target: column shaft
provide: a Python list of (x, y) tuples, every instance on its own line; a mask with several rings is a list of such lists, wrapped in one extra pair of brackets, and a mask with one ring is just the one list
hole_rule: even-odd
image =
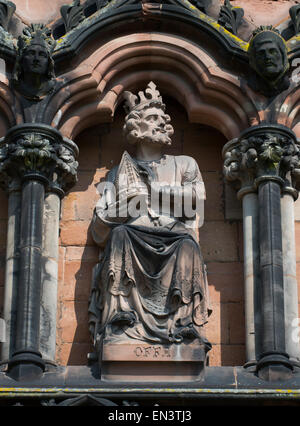
[(284, 311), (283, 274), (282, 247), (281, 226), (280, 187), (277, 183), (268, 181), (260, 185), (259, 191), (260, 213), (260, 269), (262, 281), (263, 318), (264, 335), (263, 344), (263, 352), (274, 351), (285, 352)]
[(40, 334), (40, 350), (45, 361), (55, 363), (56, 343), (56, 324), (57, 302), (58, 263), (59, 220), (60, 212), (60, 198), (58, 194), (54, 193), (50, 193), (45, 197), (44, 212), (43, 235), (42, 277), (42, 282)]
[(16, 330), (17, 304), (17, 291), (18, 283), (19, 261), (19, 253), (18, 255), (20, 232), (21, 204), (21, 191), (11, 191), (8, 196), (8, 227), (7, 236), (6, 259), (5, 284), (4, 301), (4, 315), (6, 330), (6, 341), (1, 346), (1, 360), (4, 361), (10, 358), (14, 349), (14, 338)]
[(290, 194), (284, 194), (281, 200), (282, 226), (283, 261), (284, 285), (284, 300), (285, 304), (284, 309), (285, 310), (286, 348), (292, 362), (299, 366), (300, 354), (300, 349), (298, 337), (299, 332), (298, 327), (298, 289), (296, 273), (296, 259), (295, 236), (294, 200), (294, 197)]
[(258, 337), (256, 321), (259, 322), (258, 313), (258, 303), (259, 277), (259, 244), (258, 229), (259, 225), (258, 218), (258, 198), (256, 193), (248, 193), (243, 196), (243, 227), (244, 249), (244, 285), (245, 307), (246, 355), (246, 367), (256, 364), (257, 356)]
[(271, 180), (265, 180), (259, 186), (259, 223), (260, 247), (261, 300), (262, 312), (262, 350), (258, 365), (258, 373), (260, 377), (275, 380), (289, 374), (292, 368), (290, 364), (286, 353), (285, 336), (284, 291), (282, 248), (281, 211), (280, 198), (281, 200), (281, 188), (279, 183)]
[(19, 271), (17, 325), (15, 345), (15, 351), (9, 363), (10, 374), (17, 379), (34, 376), (40, 371), (41, 374), (45, 368), (39, 351), (40, 317), (41, 289), (41, 269), (44, 195), (45, 192), (43, 183), (37, 180), (25, 180), (22, 190), (22, 210), (19, 254), (20, 252), (20, 266)]

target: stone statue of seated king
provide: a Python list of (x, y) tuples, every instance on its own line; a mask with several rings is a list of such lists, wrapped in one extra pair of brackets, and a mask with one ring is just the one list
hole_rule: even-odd
[[(204, 336), (203, 329), (210, 313), (205, 267), (196, 235), (197, 229), (203, 221), (203, 206), (205, 195), (204, 184), (196, 161), (188, 156), (163, 155), (163, 148), (171, 144), (172, 127), (160, 94), (154, 83), (150, 82), (145, 90), (136, 95), (125, 91), (125, 107), (127, 114), (123, 130), (128, 141), (135, 145), (136, 151), (134, 158), (125, 151), (119, 165), (109, 172), (101, 191), (102, 195), (95, 208), (92, 224), (93, 239), (104, 251), (100, 263), (95, 267), (89, 307), (90, 329), (98, 357), (107, 361), (136, 360), (160, 360), (164, 353), (170, 363), (173, 358), (190, 361), (200, 356), (204, 364), (211, 346)], [(132, 356), (126, 351), (125, 347), (133, 348)], [(199, 349), (192, 353), (187, 347)], [(180, 355), (179, 349), (184, 347), (185, 351)]]

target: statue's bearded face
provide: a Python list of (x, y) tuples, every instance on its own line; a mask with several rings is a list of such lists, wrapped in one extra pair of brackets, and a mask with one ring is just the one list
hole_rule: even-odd
[(268, 41), (259, 44), (256, 48), (256, 67), (259, 74), (268, 78), (275, 78), (280, 75), (283, 71), (283, 66), (284, 68), (281, 52), (278, 46), (272, 41)]
[(22, 61), (23, 69), (24, 73), (34, 73), (40, 75), (46, 75), (48, 70), (49, 58), (47, 50), (43, 46), (37, 45), (30, 45), (24, 52), (22, 57)]
[(134, 111), (127, 116), (126, 123), (124, 127), (124, 130), (130, 143), (134, 143), (138, 142), (151, 143), (156, 143), (162, 145), (171, 145), (171, 139), (170, 137), (174, 132), (172, 125), (170, 125), (170, 118), (160, 107), (149, 107), (141, 111)]
[(144, 111), (140, 126), (141, 130), (141, 139), (154, 143), (170, 145), (171, 141), (170, 137), (173, 132), (172, 126), (168, 124), (170, 121), (170, 117), (165, 114), (163, 110), (155, 107), (149, 108)]
[(289, 67), (288, 57), (286, 44), (279, 34), (269, 31), (263, 31), (254, 37), (250, 43), (248, 53), (250, 66), (255, 70), (258, 75), (271, 84), (275, 82), (280, 78), (284, 76)]

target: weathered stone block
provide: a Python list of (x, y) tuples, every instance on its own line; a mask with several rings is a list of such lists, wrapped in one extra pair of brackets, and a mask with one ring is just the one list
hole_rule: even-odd
[(144, 382), (189, 382), (201, 379), (206, 358), (204, 347), (196, 344), (185, 345), (185, 344), (160, 345), (136, 341), (128, 344), (123, 343), (115, 344), (104, 342), (103, 347), (102, 358), (100, 361), (101, 379), (109, 381)]
[(93, 245), (93, 242), (90, 233), (89, 234), (90, 221), (77, 220), (75, 221), (65, 221), (61, 222), (61, 231), (60, 233), (61, 245), (66, 246), (78, 246)]

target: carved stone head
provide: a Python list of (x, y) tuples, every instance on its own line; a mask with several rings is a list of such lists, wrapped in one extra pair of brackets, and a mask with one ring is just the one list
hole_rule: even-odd
[(43, 46), (39, 44), (31, 43), (29, 47), (24, 50), (21, 61), (21, 69), (24, 74), (29, 73), (37, 74), (43, 76), (48, 76), (49, 62), (49, 55), (47, 49)]
[(129, 92), (125, 92), (124, 95), (126, 100), (125, 109), (127, 113), (125, 120), (125, 124), (123, 128), (124, 133), (128, 141), (133, 144), (140, 142), (149, 143), (156, 143), (162, 145), (171, 145), (171, 140), (170, 136), (174, 133), (173, 126), (169, 124), (171, 120), (169, 115), (165, 114), (165, 106), (158, 90), (156, 90), (156, 85), (151, 81), (144, 92), (140, 91), (137, 96)]
[(50, 30), (42, 24), (34, 24), (23, 30), (23, 35), (18, 38), (18, 48), (16, 61), (13, 76), (13, 80), (15, 85), (21, 93), (30, 98), (47, 94), (47, 93), (53, 85), (51, 81), (55, 78), (54, 67), (54, 63), (52, 55), (55, 45), (55, 41), (52, 39)]
[(283, 90), (288, 87), (288, 83), (285, 77), (289, 68), (289, 64), (286, 45), (284, 40), (276, 29), (272, 27), (259, 27), (254, 33), (249, 45), (249, 63), (251, 67), (255, 72), (258, 77), (258, 90), (269, 95), (275, 94)]

